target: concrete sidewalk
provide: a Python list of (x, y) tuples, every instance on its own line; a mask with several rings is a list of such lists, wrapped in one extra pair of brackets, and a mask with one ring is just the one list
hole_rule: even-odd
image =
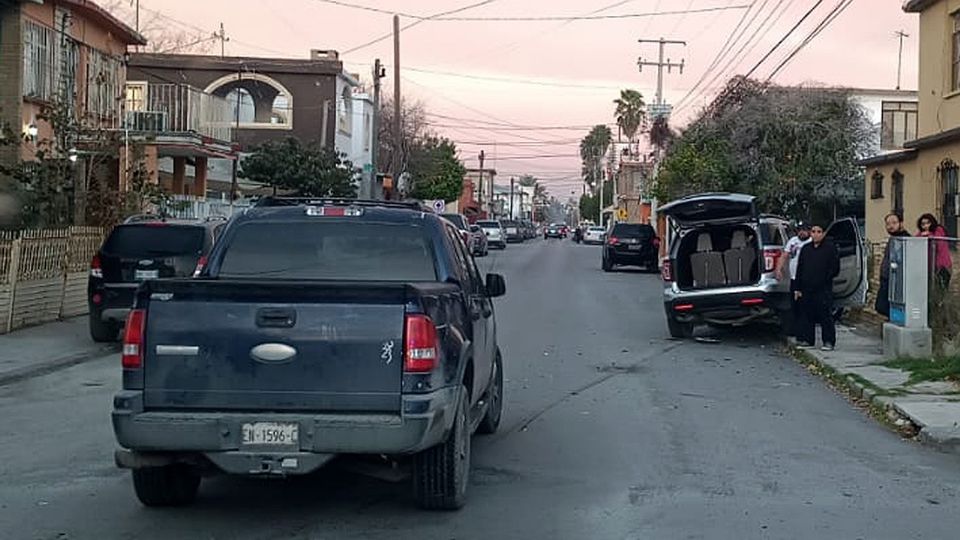
[(880, 337), (846, 326), (838, 325), (838, 348), (834, 351), (826, 352), (816, 349), (802, 351), (818, 365), (832, 369), (843, 377), (856, 396), (895, 413), (918, 427), (920, 440), (945, 451), (960, 453), (960, 385), (949, 382), (925, 382), (909, 384), (909, 372), (883, 366), (882, 342)]
[(119, 351), (119, 344), (105, 344), (93, 342), (89, 335), (87, 317), (83, 316), (24, 329), (0, 336), (0, 385), (6, 384), (51, 372)]

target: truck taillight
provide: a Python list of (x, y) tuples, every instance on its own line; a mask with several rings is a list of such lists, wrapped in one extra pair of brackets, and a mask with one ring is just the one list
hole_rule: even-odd
[(101, 260), (99, 255), (94, 255), (91, 261), (90, 266), (90, 276), (96, 278), (103, 278), (103, 274)]
[(193, 278), (199, 277), (205, 267), (207, 263), (207, 256), (201, 256), (198, 260), (196, 267), (193, 274)]
[(439, 347), (436, 327), (431, 319), (425, 315), (417, 314), (406, 315), (405, 326), (404, 349), (404, 371), (411, 373), (424, 373), (432, 371), (436, 366), (439, 354), (438, 347)]
[(144, 350), (144, 337), (146, 317), (146, 311), (142, 309), (133, 309), (128, 315), (124, 332), (122, 350), (122, 367), (125, 369), (138, 369), (142, 367)]
[(662, 263), (661, 271), (662, 279), (666, 282), (673, 282), (672, 269), (672, 264), (669, 259), (665, 259)]
[(764, 272), (771, 272), (775, 271), (779, 263), (780, 258), (785, 254), (781, 248), (767, 248), (763, 250), (764, 260)]

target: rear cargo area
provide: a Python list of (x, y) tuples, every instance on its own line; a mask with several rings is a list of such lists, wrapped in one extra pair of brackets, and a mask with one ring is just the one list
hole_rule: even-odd
[(678, 286), (682, 289), (707, 289), (749, 285), (757, 283), (760, 278), (761, 247), (755, 231), (751, 227), (744, 225), (713, 225), (692, 230), (683, 237), (677, 251), (674, 267)]

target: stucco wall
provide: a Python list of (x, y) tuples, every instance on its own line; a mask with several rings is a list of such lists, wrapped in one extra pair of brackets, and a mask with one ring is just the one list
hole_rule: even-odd
[(960, 9), (960, 0), (942, 0), (920, 14), (919, 59), (919, 94), (920, 104), (918, 136), (922, 138), (960, 125), (960, 92), (953, 92), (951, 88), (953, 20), (950, 15)]

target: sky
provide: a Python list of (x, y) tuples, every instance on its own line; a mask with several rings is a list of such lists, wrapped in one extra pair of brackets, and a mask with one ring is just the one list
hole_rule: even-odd
[[(857, 88), (895, 88), (900, 29), (910, 35), (903, 40), (902, 87), (917, 88), (917, 15), (902, 13), (900, 0), (275, 0), (140, 0), (142, 20), (154, 19), (176, 30), (209, 37), (224, 24), (226, 55), (307, 58), (311, 49), (339, 50), (346, 68), (369, 81), (373, 59), (380, 58), (389, 70), (384, 89), (393, 93), (393, 39), (363, 45), (392, 32), (392, 12), (401, 13), (401, 26), (414, 25), (401, 32), (401, 81), (403, 98), (422, 101), (432, 129), (456, 142), (464, 165), (476, 168), (481, 148), (486, 154), (485, 166), (497, 169), (497, 182), (509, 182), (510, 177), (529, 173), (541, 179), (553, 195), (562, 198), (581, 191), (578, 143), (593, 124), (614, 124), (613, 101), (624, 87), (640, 90), (649, 104), (656, 94), (656, 68), (638, 69), (638, 59), (657, 60), (658, 44), (639, 44), (638, 39), (667, 39), (687, 42), (666, 47), (666, 57), (685, 66), (664, 74), (664, 100), (677, 106), (670, 124), (682, 128), (731, 76), (755, 70), (752, 76), (766, 79), (837, 6), (847, 6), (776, 74), (772, 81), (782, 84), (819, 84)], [(484, 20), (423, 19), (474, 5), (447, 17), (476, 18)], [(509, 20), (584, 16), (595, 18), (572, 20)], [(219, 52), (220, 41), (209, 42), (210, 52)], [(782, 39), (814, 7), (789, 37)]]

